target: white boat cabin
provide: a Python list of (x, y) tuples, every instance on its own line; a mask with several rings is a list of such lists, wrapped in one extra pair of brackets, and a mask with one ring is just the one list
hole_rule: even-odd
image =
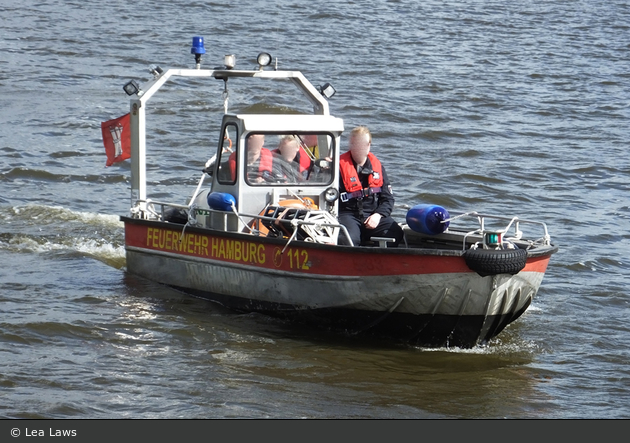
[(288, 207), (301, 208), (316, 212), (336, 213), (338, 201), (338, 183), (339, 139), (343, 129), (343, 120), (327, 115), (263, 114), (227, 115), (223, 117), (220, 140), (215, 160), (205, 171), (213, 178), (211, 188), (200, 191), (192, 205), (198, 223), (209, 228), (232, 231), (245, 231), (252, 220), (248, 215), (263, 215), (268, 208)]

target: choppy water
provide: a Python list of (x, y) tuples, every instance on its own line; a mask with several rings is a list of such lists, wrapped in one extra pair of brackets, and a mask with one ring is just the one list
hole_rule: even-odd
[[(0, 418), (630, 418), (629, 234), (630, 203), (629, 118), (630, 4), (625, 1), (362, 1), (334, 3), (320, 1), (172, 2), (0, 1), (0, 346)], [(314, 337), (262, 316), (237, 314), (126, 274), (120, 216), (127, 213), (129, 203), (128, 162), (106, 168), (99, 123), (127, 112), (129, 102), (121, 87), (129, 79), (148, 80), (150, 63), (166, 68), (194, 66), (189, 47), (192, 35), (206, 36), (205, 67), (220, 65), (224, 54), (236, 54), (238, 67), (251, 68), (256, 54), (264, 49), (278, 57), (281, 69), (300, 69), (314, 84), (332, 83), (338, 92), (331, 100), (331, 112), (345, 119), (346, 128), (365, 123), (374, 133), (373, 149), (386, 164), (400, 202), (441, 204), (454, 211), (500, 212), (545, 221), (561, 251), (553, 257), (537, 299), (527, 313), (488, 346), (471, 350), (386, 347), (334, 337)], [(151, 179), (160, 196), (193, 191), (204, 161), (193, 153), (215, 146), (217, 120), (200, 121), (196, 111), (221, 111), (221, 87), (213, 94), (185, 96), (170, 91), (156, 101), (156, 116), (167, 123), (150, 142), (160, 155), (150, 163)], [(268, 89), (232, 92), (233, 109), (269, 99)], [(168, 105), (183, 102), (183, 110), (170, 111)], [(281, 106), (298, 106), (287, 96)], [(182, 85), (190, 94), (198, 85)]]

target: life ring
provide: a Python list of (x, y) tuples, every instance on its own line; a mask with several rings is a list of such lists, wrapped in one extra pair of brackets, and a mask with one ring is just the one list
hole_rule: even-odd
[(527, 251), (523, 249), (479, 249), (469, 249), (464, 252), (463, 256), (468, 267), (483, 277), (492, 275), (503, 274), (509, 274), (513, 275), (518, 273), (525, 267), (527, 259)]

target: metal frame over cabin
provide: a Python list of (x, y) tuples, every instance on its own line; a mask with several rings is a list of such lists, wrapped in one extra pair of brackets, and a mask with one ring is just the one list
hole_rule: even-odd
[[(227, 83), (230, 78), (255, 78), (277, 80), (290, 80), (313, 105), (313, 114), (303, 115), (286, 114), (279, 118), (278, 114), (262, 115), (246, 114), (232, 115), (227, 113), (227, 96), (224, 95), (224, 116), (221, 131), (229, 123), (236, 124), (240, 130), (238, 143), (243, 144), (248, 133), (260, 131), (268, 132), (306, 131), (327, 132), (333, 136), (336, 146), (333, 164), (337, 164), (339, 153), (339, 138), (344, 129), (342, 119), (330, 116), (328, 103), (322, 91), (313, 86), (300, 71), (264, 71), (264, 65), (259, 62), (259, 70), (234, 70), (227, 66), (221, 69), (201, 69), (198, 56), (196, 69), (170, 69), (164, 72), (158, 67), (151, 67), (155, 78), (140, 88), (132, 81), (125, 88), (133, 82), (136, 90), (129, 95), (136, 94), (130, 101), (131, 167), (131, 195), (133, 216), (139, 218), (152, 218), (152, 211), (147, 211), (146, 162), (147, 147), (146, 140), (146, 104), (153, 96), (172, 77), (212, 78), (225, 81), (224, 94), (227, 92)], [(268, 203), (273, 203), (274, 195), (279, 195), (280, 189), (265, 188), (264, 192), (258, 191), (259, 188), (248, 187), (241, 176), (234, 185), (229, 186), (219, 183), (213, 171), (207, 168), (208, 174), (213, 176), (212, 190), (232, 193), (238, 203), (238, 211), (250, 212), (260, 206), (260, 198), (266, 199)], [(311, 186), (306, 191), (298, 189), (289, 192), (297, 194), (310, 195), (314, 193), (323, 198), (326, 190), (338, 187), (338, 171), (332, 171), (332, 181), (324, 187)], [(328, 210), (337, 208), (337, 200), (329, 205)]]

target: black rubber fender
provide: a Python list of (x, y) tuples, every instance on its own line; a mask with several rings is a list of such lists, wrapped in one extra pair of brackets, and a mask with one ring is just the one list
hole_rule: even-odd
[(164, 221), (171, 223), (184, 224), (188, 223), (188, 214), (185, 210), (177, 208), (168, 208), (164, 213)]
[(503, 274), (509, 274), (513, 275), (518, 273), (525, 267), (527, 259), (527, 251), (523, 249), (469, 249), (464, 252), (463, 256), (468, 267), (483, 277), (492, 275)]

